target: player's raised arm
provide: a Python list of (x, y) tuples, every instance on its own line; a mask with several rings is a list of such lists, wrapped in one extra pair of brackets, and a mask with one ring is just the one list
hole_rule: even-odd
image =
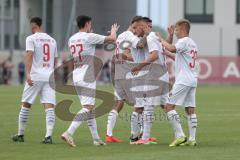
[(174, 32), (174, 25), (170, 25), (172, 26), (168, 27), (168, 36), (166, 40), (168, 43), (172, 44), (173, 40)]
[(156, 33), (157, 37), (158, 35), (159, 40), (165, 48), (167, 50), (174, 53), (176, 52), (176, 48), (174, 44), (173, 46), (172, 44), (168, 42), (168, 40), (163, 39), (161, 35), (159, 34), (161, 33)]
[(165, 40), (162, 38), (160, 38), (161, 43), (162, 43), (166, 50), (171, 51), (169, 52), (175, 53), (176, 52), (176, 48), (175, 45), (173, 45), (169, 43)]
[(167, 50), (166, 50), (162, 53), (165, 55), (170, 58), (170, 59), (175, 60), (175, 54), (170, 52)]
[(116, 41), (117, 37), (117, 32), (120, 26), (116, 23), (114, 24), (113, 24), (111, 28), (111, 32), (109, 36), (106, 36), (104, 40), (104, 43), (112, 42)]

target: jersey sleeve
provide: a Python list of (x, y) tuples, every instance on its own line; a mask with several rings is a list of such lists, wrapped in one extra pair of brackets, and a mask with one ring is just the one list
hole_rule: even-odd
[(158, 43), (159, 43), (157, 39), (151, 37), (147, 37), (147, 42), (149, 54), (150, 53), (154, 51), (158, 51), (159, 50), (159, 46)]
[(138, 37), (133, 34), (130, 34), (128, 38), (132, 45), (132, 48), (137, 48), (137, 45), (140, 40)]
[(26, 40), (26, 51), (30, 51), (34, 52), (34, 43), (31, 37), (27, 37)]
[(176, 50), (179, 54), (180, 53), (184, 52), (186, 48), (186, 41), (183, 39), (182, 39), (178, 40), (179, 41), (175, 44)]
[(89, 33), (88, 43), (93, 44), (103, 44), (106, 37), (106, 36), (101, 35), (93, 33)]

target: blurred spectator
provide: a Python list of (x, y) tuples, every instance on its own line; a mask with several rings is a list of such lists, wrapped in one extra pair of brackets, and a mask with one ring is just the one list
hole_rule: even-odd
[(25, 65), (23, 61), (21, 61), (18, 65), (18, 73), (19, 77), (18, 77), (19, 79), (19, 83), (22, 85), (24, 83), (25, 75)]
[(102, 76), (101, 76), (104, 83), (109, 83), (111, 81), (110, 72), (110, 65), (111, 61), (109, 59), (103, 66), (102, 72)]
[(3, 69), (3, 62), (4, 61), (0, 60), (0, 76), (1, 74), (0, 79), (0, 84), (4, 83), (3, 82), (3, 73), (2, 75)]
[(69, 63), (65, 60), (63, 60), (63, 83), (65, 86), (68, 82), (69, 66)]
[(6, 62), (7, 61), (3, 61), (2, 66), (2, 76), (3, 84), (8, 84), (8, 74)]
[(2, 63), (2, 72), (3, 84), (10, 84), (10, 83), (12, 76), (12, 69), (14, 66), (11, 61), (11, 58), (10, 57)]

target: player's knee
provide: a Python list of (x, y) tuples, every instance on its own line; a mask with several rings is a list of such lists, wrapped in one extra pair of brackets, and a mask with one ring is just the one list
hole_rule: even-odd
[(46, 103), (47, 104), (43, 104), (45, 109), (47, 109), (54, 108), (54, 104)]
[(190, 115), (195, 114), (195, 108), (193, 107), (186, 107), (185, 110), (187, 115)]
[(115, 110), (119, 113), (122, 109), (124, 105), (124, 102), (120, 101), (117, 101), (115, 105), (114, 110)]
[(166, 113), (172, 110), (174, 110), (174, 105), (170, 104), (166, 104), (164, 107), (164, 110)]
[(165, 106), (164, 105), (160, 105), (160, 106), (163, 110)]
[(89, 110), (90, 111), (91, 111), (95, 108), (94, 107), (93, 105), (84, 105), (83, 107)]
[(142, 107), (140, 108), (135, 108), (134, 111), (140, 114), (143, 113), (144, 108)]
[(23, 102), (22, 105), (23, 107), (31, 109), (29, 108), (31, 108), (31, 104), (26, 102)]

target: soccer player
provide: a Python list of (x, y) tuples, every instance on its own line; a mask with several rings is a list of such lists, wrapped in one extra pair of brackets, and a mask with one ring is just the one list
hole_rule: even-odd
[[(95, 73), (94, 70), (88, 70), (88, 67), (92, 67), (85, 63), (81, 63), (89, 60), (93, 62), (93, 58), (83, 57), (86, 56), (94, 56), (95, 52), (95, 48), (97, 44), (101, 44), (109, 42), (115, 42), (116, 38), (116, 33), (119, 27), (117, 24), (112, 25), (111, 30), (111, 34), (108, 36), (104, 36), (92, 33), (91, 34), (92, 26), (92, 21), (90, 17), (83, 15), (77, 17), (76, 22), (77, 20), (77, 25), (79, 29), (79, 32), (73, 35), (69, 40), (68, 44), (74, 59), (73, 60), (74, 65), (73, 78), (74, 85), (77, 87), (84, 87), (89, 88), (94, 90), (94, 93), (91, 93), (92, 96), (84, 95), (77, 90), (80, 102), (83, 107), (78, 113), (74, 119), (70, 126), (62, 135), (62, 139), (66, 141), (70, 146), (74, 147), (76, 146), (74, 142), (72, 137), (76, 130), (82, 123), (83, 121), (87, 121), (89, 127), (93, 138), (93, 144), (98, 146), (99, 145), (106, 145), (100, 138), (97, 131), (97, 126), (95, 117), (91, 117), (86, 119), (81, 119), (81, 116), (86, 115), (91, 115), (94, 108), (95, 102), (96, 79), (93, 80), (93, 82), (86, 82), (85, 80), (87, 74), (94, 77)], [(94, 66), (94, 62), (89, 64)], [(80, 120), (79, 118), (80, 115)]]
[(49, 76), (53, 73), (56, 62), (58, 56), (57, 51), (57, 45), (55, 40), (47, 34), (43, 32), (42, 27), (42, 19), (38, 17), (35, 17), (30, 20), (31, 29), (33, 34), (27, 37), (26, 42), (26, 55), (25, 59), (26, 67), (26, 82), (23, 93), (22, 98), (22, 106), (19, 114), (18, 127), (18, 134), (12, 137), (12, 140), (16, 142), (24, 142), (24, 133), (26, 125), (29, 115), (30, 109), (35, 100), (38, 94), (40, 96), (40, 100), (43, 105), (45, 109), (46, 115), (46, 134), (44, 139), (41, 143), (48, 144), (52, 144), (52, 138), (51, 138), (55, 122), (55, 118), (54, 107), (56, 102), (55, 97), (55, 92), (49, 85)]
[[(168, 119), (173, 128), (175, 135), (175, 140), (168, 146), (172, 147), (181, 145), (192, 146), (196, 146), (196, 139), (197, 117), (195, 111), (196, 104), (195, 99), (197, 83), (197, 70), (196, 63), (198, 48), (195, 42), (189, 37), (190, 27), (190, 22), (184, 19), (178, 21), (175, 26), (175, 34), (178, 39), (177, 43), (175, 45), (171, 45), (161, 38), (162, 43), (168, 51), (172, 52), (176, 52), (175, 63), (175, 82), (173, 86), (172, 90), (167, 103), (165, 106), (165, 111), (167, 114)], [(189, 132), (189, 136), (188, 141), (182, 129), (179, 116), (175, 109), (175, 105), (184, 106), (187, 116)]]
[[(129, 47), (123, 48), (123, 43), (128, 42), (130, 42), (132, 46), (136, 46), (139, 40), (139, 38), (138, 37), (134, 35), (134, 24), (136, 27), (136, 22), (142, 17), (138, 16), (137, 16), (133, 18), (133, 19), (130, 26), (127, 31), (124, 32), (119, 35), (116, 41), (116, 49), (114, 59), (113, 59), (115, 67), (115, 73), (113, 74), (117, 74), (119, 65), (115, 63), (120, 63), (118, 62), (125, 63), (122, 61), (126, 60), (133, 61), (133, 59), (130, 54), (130, 56), (129, 57)], [(121, 84), (119, 80), (115, 80), (114, 83), (115, 91), (114, 93), (116, 98), (114, 107), (113, 108), (109, 113), (108, 117), (107, 126), (107, 131), (105, 140), (109, 143), (116, 143), (121, 142), (123, 141), (113, 136), (113, 131), (116, 121), (118, 114), (122, 109), (124, 105), (124, 102), (127, 98), (124, 89), (123, 84)], [(127, 50), (128, 50), (128, 51), (124, 51)]]
[[(163, 107), (166, 103), (167, 99), (167, 95), (169, 91), (168, 87), (169, 81), (169, 73), (168, 75), (165, 59), (164, 49), (163, 48), (156, 33), (151, 31), (152, 26), (151, 24), (152, 22), (150, 18), (144, 17), (145, 20), (148, 24), (148, 28), (149, 26), (150, 33), (147, 37), (147, 52), (145, 52), (145, 57), (144, 61), (140, 62), (137, 66), (132, 69), (133, 74), (137, 74), (145, 67), (154, 63), (160, 65), (164, 68), (165, 68), (166, 72), (165, 74), (152, 80), (159, 81), (159, 79), (162, 83), (161, 87), (162, 93), (158, 93), (160, 94), (153, 97), (146, 97), (145, 100), (143, 115), (143, 122), (144, 124), (143, 129), (143, 133), (142, 138), (133, 144), (155, 144), (157, 143), (150, 139), (150, 132), (154, 117), (154, 106), (159, 104)], [(169, 30), (169, 35), (167, 40), (171, 43), (173, 35), (171, 30)], [(145, 86), (144, 90), (145, 90), (149, 87), (146, 83)], [(149, 71), (153, 71), (155, 70), (151, 70)], [(146, 82), (149, 80), (145, 80)], [(146, 94), (147, 96), (147, 91)]]
[[(117, 40), (116, 43), (117, 43), (115, 59), (114, 58), (115, 64), (115, 81), (114, 79), (115, 94), (116, 100), (115, 105), (111, 112), (109, 113), (108, 118), (107, 129), (106, 142), (113, 142), (111, 143), (117, 142), (121, 142), (123, 141), (113, 136), (113, 129), (115, 125), (118, 114), (120, 112), (124, 105), (124, 101), (129, 99), (128, 88), (126, 87), (130, 87), (122, 81), (122, 80), (126, 78), (127, 77), (122, 77), (123, 79), (116, 78), (124, 65), (127, 66), (131, 61), (138, 62), (142, 61), (145, 57), (144, 58), (144, 54), (137, 54), (138, 51), (139, 53), (140, 48), (143, 48), (145, 44), (144, 43), (144, 37), (141, 41), (139, 37), (143, 36), (144, 33), (142, 28), (142, 24), (143, 20), (141, 16), (136, 16), (131, 20), (131, 25), (128, 30), (119, 35)], [(135, 134), (135, 132), (138, 138), (139, 132), (138, 134), (141, 123), (142, 115), (142, 113), (134, 112), (133, 113), (131, 117), (131, 134)], [(117, 62), (118, 63), (121, 62), (120, 64), (116, 64)]]

